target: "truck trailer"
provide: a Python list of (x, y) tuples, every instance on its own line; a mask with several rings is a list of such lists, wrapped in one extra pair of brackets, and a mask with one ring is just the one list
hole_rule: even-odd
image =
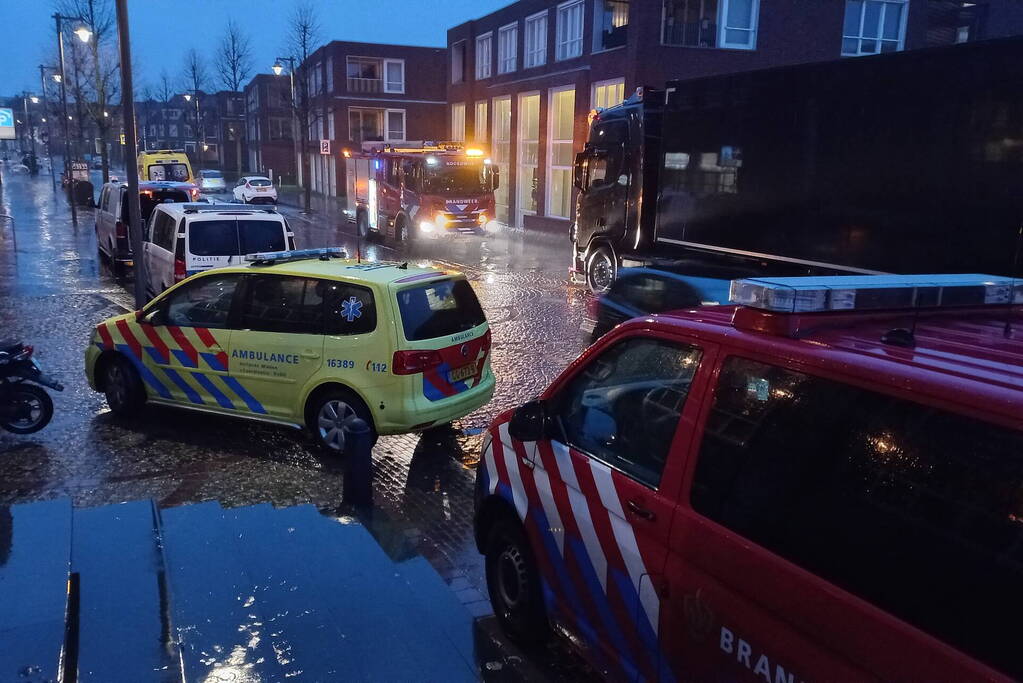
[(1023, 37), (670, 82), (663, 90), (641, 89), (621, 105), (597, 113), (586, 146), (576, 159), (577, 213), (571, 236), (574, 246), (573, 274), (584, 276), (593, 291), (606, 290), (622, 265), (655, 265), (662, 262), (721, 272), (722, 266), (737, 277), (764, 275), (979, 272), (1021, 277), (1021, 228), (1023, 220)]

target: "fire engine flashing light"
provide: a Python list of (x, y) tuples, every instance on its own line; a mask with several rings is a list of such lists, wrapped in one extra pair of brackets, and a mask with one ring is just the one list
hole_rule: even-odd
[(734, 303), (757, 309), (788, 313), (893, 309), (938, 308), (1008, 304), (1023, 304), (1023, 281), (981, 274), (937, 274), (933, 275), (875, 275), (762, 278), (733, 280), (730, 287), (730, 300)]
[(352, 154), (350, 150), (346, 149), (342, 149), (342, 154), (344, 158), (351, 158)]
[(484, 154), (482, 150), (474, 148), (470, 148), (465, 150), (466, 156), (473, 157), (482, 157)]
[(437, 158), (432, 156), (426, 158), (426, 160), (428, 165), (433, 166), (438, 164), (439, 162)]

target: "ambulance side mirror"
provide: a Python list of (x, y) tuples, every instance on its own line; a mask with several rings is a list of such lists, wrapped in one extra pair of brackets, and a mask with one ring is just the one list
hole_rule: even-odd
[(545, 426), (546, 422), (546, 405), (540, 398), (524, 404), (516, 409), (509, 424), (509, 434), (513, 439), (523, 442), (535, 442), (543, 439), (546, 434)]

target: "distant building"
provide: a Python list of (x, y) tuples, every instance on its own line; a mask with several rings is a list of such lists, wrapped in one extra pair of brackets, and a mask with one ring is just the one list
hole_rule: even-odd
[(1017, 0), (655, 0), (632, 2), (627, 0), (520, 0), (485, 16), (450, 28), (447, 43), (447, 137), (484, 143), (501, 170), (502, 186), (498, 193), (498, 220), (528, 228), (566, 230), (574, 213), (573, 160), (587, 138), (589, 111), (616, 105), (642, 85), (661, 87), (669, 80), (956, 43), (1023, 33), (1023, 4)]
[(290, 82), (287, 76), (280, 77), (269, 74), (258, 74), (244, 87), (244, 96), (247, 146), (248, 156), (244, 172), (271, 175), (276, 180), (280, 177), (285, 184), (294, 184), (296, 163), (293, 139), (293, 115), (291, 107)]

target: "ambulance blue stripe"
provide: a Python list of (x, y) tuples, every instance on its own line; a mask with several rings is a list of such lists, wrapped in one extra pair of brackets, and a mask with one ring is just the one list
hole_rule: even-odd
[(227, 368), (223, 366), (216, 354), (207, 352), (201, 352), (200, 355), (208, 364), (213, 370), (217, 371), (226, 372)]
[(592, 602), (595, 606), (615, 649), (621, 656), (621, 665), (625, 672), (627, 680), (636, 680), (638, 676), (636, 654), (631, 651), (611, 607), (609, 600), (597, 576), (584, 544), (579, 537), (567, 535), (565, 540), (574, 558)]
[(169, 362), (155, 347), (147, 346), (143, 347), (152, 359), (158, 364), (165, 365)]
[(221, 407), (229, 409), (235, 409), (233, 402), (213, 383), (211, 379), (202, 373), (198, 372), (191, 372), (191, 374), (213, 397)]
[(150, 386), (163, 398), (168, 399), (172, 398), (170, 391), (167, 388), (141, 361), (134, 353), (132, 349), (126, 344), (115, 344), (116, 348), (131, 361), (138, 372), (145, 382)]
[(180, 349), (170, 349), (180, 364), (185, 367), (189, 367), (193, 368), (198, 366), (186, 352)]
[(236, 378), (229, 376), (221, 376), (221, 378), (227, 386), (235, 392), (246, 404), (250, 411), (261, 414), (267, 414), (266, 410), (262, 405)]
[(183, 391), (189, 400), (193, 403), (201, 405), (206, 405), (200, 395), (185, 381), (177, 371), (170, 368), (162, 368), (163, 372)]

